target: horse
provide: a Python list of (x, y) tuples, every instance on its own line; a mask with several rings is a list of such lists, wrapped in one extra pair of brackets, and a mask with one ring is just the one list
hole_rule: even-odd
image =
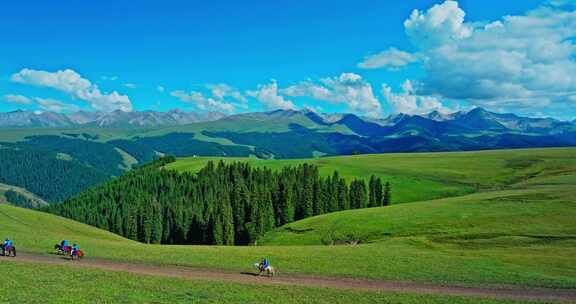
[(264, 269), (263, 270), (260, 263), (255, 263), (254, 266), (259, 271), (258, 275), (260, 276), (265, 271), (268, 277), (272, 277), (277, 274), (276, 273), (275, 268), (271, 266), (269, 266)]
[(62, 255), (67, 255), (71, 254), (71, 246), (63, 246), (63, 247), (59, 244), (55, 244), (54, 247), (55, 250), (57, 250), (57, 254)]
[(74, 260), (75, 257), (79, 260), (84, 257), (84, 253), (80, 250), (76, 250), (72, 252), (71, 253), (70, 255), (72, 260)]
[(8, 246), (2, 246), (2, 255), (5, 256), (11, 256), (16, 257), (16, 247), (12, 245)]

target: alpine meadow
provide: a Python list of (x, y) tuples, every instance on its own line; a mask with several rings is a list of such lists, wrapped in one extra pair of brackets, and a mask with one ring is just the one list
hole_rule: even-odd
[(432, 0), (272, 2), (218, 0), (213, 2), (164, 1), (61, 3), (28, 0), (4, 4), (0, 12), (0, 33), (4, 42), (0, 52), (0, 156), (0, 302), (5, 303), (432, 303), (576, 303), (576, 2), (555, 0), (495, 1)]

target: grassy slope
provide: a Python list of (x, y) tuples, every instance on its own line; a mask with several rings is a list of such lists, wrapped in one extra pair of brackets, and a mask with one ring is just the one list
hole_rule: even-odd
[(0, 183), (0, 204), (3, 204), (8, 203), (6, 196), (5, 198), (5, 193), (10, 190), (17, 192), (25, 197), (26, 197), (36, 203), (36, 207), (40, 207), (48, 205), (48, 203), (34, 194), (22, 188), (10, 185)]
[[(165, 246), (140, 244), (88, 226), (51, 215), (5, 205), (0, 206), (0, 231), (6, 236), (12, 237), (21, 251), (49, 253), (54, 243), (63, 238), (80, 243), (89, 256), (157, 264), (173, 264), (247, 271), (255, 260), (265, 255), (284, 273), (301, 273), (470, 285), (499, 284), (576, 288), (576, 267), (573, 260), (576, 255), (575, 226), (572, 220), (576, 214), (574, 187), (576, 181), (574, 149), (542, 150), (501, 152), (499, 157), (492, 152), (479, 152), (497, 163), (508, 162), (508, 166), (496, 166), (486, 159), (476, 160), (492, 168), (484, 171), (469, 157), (460, 156), (447, 163), (466, 162), (475, 169), (463, 167), (461, 172), (479, 171), (471, 178), (461, 176), (464, 182), (480, 182), (501, 187), (513, 181), (520, 181), (506, 190), (478, 193), (462, 197), (406, 204), (384, 208), (349, 211), (314, 218), (291, 224), (302, 233), (295, 237), (280, 230), (267, 236), (263, 241), (270, 244), (289, 243), (294, 245), (244, 247), (190, 246)], [(317, 243), (322, 238), (323, 230), (331, 227), (352, 228), (367, 243), (353, 246), (295, 245)], [(459, 174), (456, 169), (444, 168), (439, 158), (438, 174), (444, 178)], [(424, 154), (413, 156), (421, 162), (428, 163), (424, 159), (435, 155)], [(421, 165), (423, 175), (433, 174), (434, 169)], [(400, 161), (412, 156), (391, 155)], [(347, 161), (348, 172), (354, 171), (350, 168), (352, 161)], [(406, 170), (416, 166), (405, 163)], [(489, 177), (490, 173), (499, 177), (493, 180)], [(537, 239), (529, 236), (545, 236)], [(536, 157), (545, 159), (537, 162)], [(525, 177), (531, 172), (532, 178)], [(449, 153), (446, 157), (459, 153)], [(383, 162), (391, 167), (391, 162)]]
[(382, 177), (386, 181), (391, 182), (393, 189), (393, 201), (397, 203), (419, 201), (461, 195), (473, 192), (477, 188), (484, 190), (489, 190), (502, 188), (536, 174), (555, 173), (562, 170), (570, 170), (576, 168), (576, 149), (572, 148), (547, 149), (506, 150), (473, 152), (423, 153), (401, 154), (385, 154), (331, 157), (312, 159), (286, 160), (266, 160), (242, 158), (218, 158), (214, 157), (200, 158), (182, 158), (167, 167), (171, 169), (196, 172), (210, 160), (217, 161), (221, 159), (228, 161), (246, 161), (256, 166), (274, 168), (307, 162), (319, 166), (321, 174), (329, 175), (336, 169), (343, 177), (368, 177), (372, 174)]
[(399, 238), (422, 238), (443, 244), (447, 242), (480, 248), (484, 245), (496, 244), (504, 246), (513, 245), (521, 246), (540, 243), (561, 244), (565, 241), (576, 241), (576, 226), (573, 221), (576, 214), (576, 190), (572, 189), (573, 185), (542, 186), (538, 188), (520, 189), (478, 193), (462, 197), (456, 197), (418, 203), (413, 203), (383, 207), (339, 212), (306, 219), (286, 225), (266, 235), (264, 239), (260, 240), (261, 244), (278, 245), (320, 245), (331, 236), (356, 239), (363, 243), (387, 242)]
[(430, 295), (412, 295), (393, 293), (364, 292), (283, 286), (264, 286), (219, 282), (182, 280), (149, 276), (141, 276), (119, 272), (110, 272), (88, 269), (73, 269), (61, 266), (20, 264), (10, 261), (2, 261), (3, 275), (11, 280), (3, 280), (0, 286), (0, 302), (5, 303), (174, 303), (330, 303), (431, 303), (452, 303), (459, 304), (470, 303), (491, 304), (520, 303), (515, 301)]
[(565, 287), (576, 288), (576, 269), (573, 262), (576, 255), (576, 243), (571, 241), (513, 244), (494, 244), (488, 243), (484, 246), (469, 246), (474, 243), (437, 243), (420, 236), (408, 238), (393, 238), (385, 242), (355, 246), (259, 246), (253, 247), (181, 246), (165, 246), (140, 244), (98, 229), (51, 215), (6, 205), (0, 205), (0, 230), (4, 236), (13, 238), (19, 250), (44, 254), (52, 252), (52, 246), (62, 238), (79, 243), (89, 256), (136, 262), (217, 268), (240, 271), (249, 271), (253, 262), (265, 255), (284, 273), (292, 272), (336, 276), (359, 277), (468, 285), (501, 284), (516, 284), (530, 286)]

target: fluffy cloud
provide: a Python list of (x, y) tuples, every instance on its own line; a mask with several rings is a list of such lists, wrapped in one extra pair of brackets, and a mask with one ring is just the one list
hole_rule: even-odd
[(234, 100), (243, 104), (247, 103), (246, 97), (238, 90), (226, 84), (221, 83), (217, 84), (208, 85), (207, 87), (210, 91), (212, 95), (215, 99), (223, 100), (226, 98), (230, 98)]
[(228, 112), (232, 112), (236, 109), (233, 104), (225, 102), (224, 100), (213, 97), (208, 97), (200, 92), (195, 91), (187, 92), (181, 90), (177, 90), (170, 93), (170, 94), (184, 102), (190, 102), (194, 103), (196, 107), (202, 110), (209, 111), (213, 110), (218, 111)]
[(433, 47), (446, 44), (472, 36), (472, 28), (468, 25), (464, 23), (465, 12), (460, 9), (457, 2), (449, 0), (441, 4), (435, 5), (425, 13), (417, 10), (413, 11), (409, 19), (404, 22), (405, 29), (407, 34), (418, 47), (425, 48)]
[(283, 96), (279, 95), (279, 91), (277, 83), (274, 79), (271, 83), (262, 85), (258, 85), (257, 89), (252, 91), (247, 91), (247, 95), (256, 98), (260, 102), (268, 109), (295, 109), (293, 102), (284, 98)]
[(318, 100), (327, 101), (336, 104), (344, 104), (352, 111), (365, 115), (373, 117), (379, 116), (382, 110), (380, 102), (374, 95), (371, 85), (359, 75), (352, 73), (342, 73), (339, 77), (323, 78), (319, 82), (315, 82), (308, 80), (281, 90), (282, 94), (295, 97), (309, 97)]
[(138, 86), (136, 84), (132, 83), (126, 83), (122, 85), (125, 87), (130, 89), (134, 89)]
[(64, 92), (77, 99), (87, 102), (93, 109), (101, 111), (110, 111), (118, 109), (125, 111), (132, 111), (132, 105), (127, 95), (122, 95), (115, 91), (111, 93), (102, 93), (96, 84), (91, 83), (88, 79), (81, 77), (81, 75), (74, 71), (69, 69), (52, 72), (43, 71), (28, 69), (22, 69), (21, 71), (11, 76), (11, 81), (19, 83), (51, 88)]
[(45, 111), (58, 112), (58, 113), (63, 112), (69, 112), (78, 111), (79, 107), (73, 104), (68, 104), (58, 100), (49, 98), (42, 98), (36, 97), (34, 99), (40, 109)]
[(406, 80), (402, 85), (402, 93), (394, 93), (391, 87), (385, 84), (382, 85), (382, 94), (391, 106), (395, 113), (418, 114), (425, 114), (434, 111), (445, 113), (452, 112), (452, 110), (444, 106), (442, 102), (438, 98), (431, 96), (424, 96), (416, 95), (412, 82), (410, 80)]
[(523, 16), (506, 16), (501, 20), (481, 25), (463, 22), (465, 14), (454, 1), (447, 1), (441, 5), (434, 6), (425, 13), (415, 11), (405, 23), (406, 31), (411, 40), (427, 58), (424, 67), (427, 75), (418, 86), (420, 94), (440, 96), (449, 99), (464, 99), (481, 106), (508, 108), (538, 108), (554, 106), (565, 103), (569, 95), (576, 91), (576, 46), (573, 41), (576, 36), (576, 11), (567, 11), (552, 7), (541, 7)]
[[(233, 112), (238, 108), (247, 108), (247, 99), (239, 90), (226, 84), (220, 83), (222, 84), (214, 84), (206, 85), (204, 89), (209, 91), (204, 93), (203, 92), (195, 91), (186, 92), (181, 90), (172, 91), (170, 94), (184, 102), (193, 102), (198, 109), (209, 111), (221, 111), (229, 113)], [(161, 92), (165, 91), (164, 87), (158, 86), (158, 90)]]
[(417, 61), (417, 56), (394, 48), (389, 48), (389, 49), (374, 55), (371, 55), (364, 58), (363, 62), (359, 63), (358, 66), (359, 68), (370, 69), (383, 68), (387, 68), (391, 70), (395, 70), (411, 63)]
[(10, 94), (4, 96), (4, 100), (8, 101), (8, 102), (26, 105), (32, 103), (32, 100), (29, 98), (25, 96), (21, 95), (16, 95)]
[(551, 0), (538, 8), (520, 16), (507, 16), (492, 22), (466, 22), (465, 14), (456, 1), (449, 0), (433, 6), (426, 11), (414, 10), (404, 24), (406, 34), (415, 48), (424, 69), (424, 77), (412, 82), (414, 93), (408, 96), (428, 96), (437, 100), (459, 100), (471, 105), (476, 105), (506, 111), (551, 111), (565, 106), (576, 91), (576, 7), (574, 1), (558, 0)]

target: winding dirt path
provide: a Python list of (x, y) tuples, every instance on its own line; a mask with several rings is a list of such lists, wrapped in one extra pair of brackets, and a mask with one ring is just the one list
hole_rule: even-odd
[(507, 287), (496, 288), (492, 287), (461, 287), (418, 283), (326, 277), (319, 277), (299, 275), (280, 275), (273, 278), (259, 277), (252, 273), (245, 273), (217, 270), (209, 270), (178, 266), (160, 266), (112, 261), (99, 259), (87, 258), (81, 261), (72, 261), (61, 256), (36, 255), (25, 253), (9, 260), (20, 263), (38, 263), (58, 265), (65, 265), (71, 267), (84, 267), (104, 270), (129, 272), (129, 273), (198, 280), (213, 280), (240, 283), (253, 283), (271, 285), (285, 285), (309, 287), (318, 287), (342, 289), (384, 291), (465, 296), (485, 297), (503, 299), (552, 301), (572, 303), (576, 303), (576, 289), (558, 289)]

